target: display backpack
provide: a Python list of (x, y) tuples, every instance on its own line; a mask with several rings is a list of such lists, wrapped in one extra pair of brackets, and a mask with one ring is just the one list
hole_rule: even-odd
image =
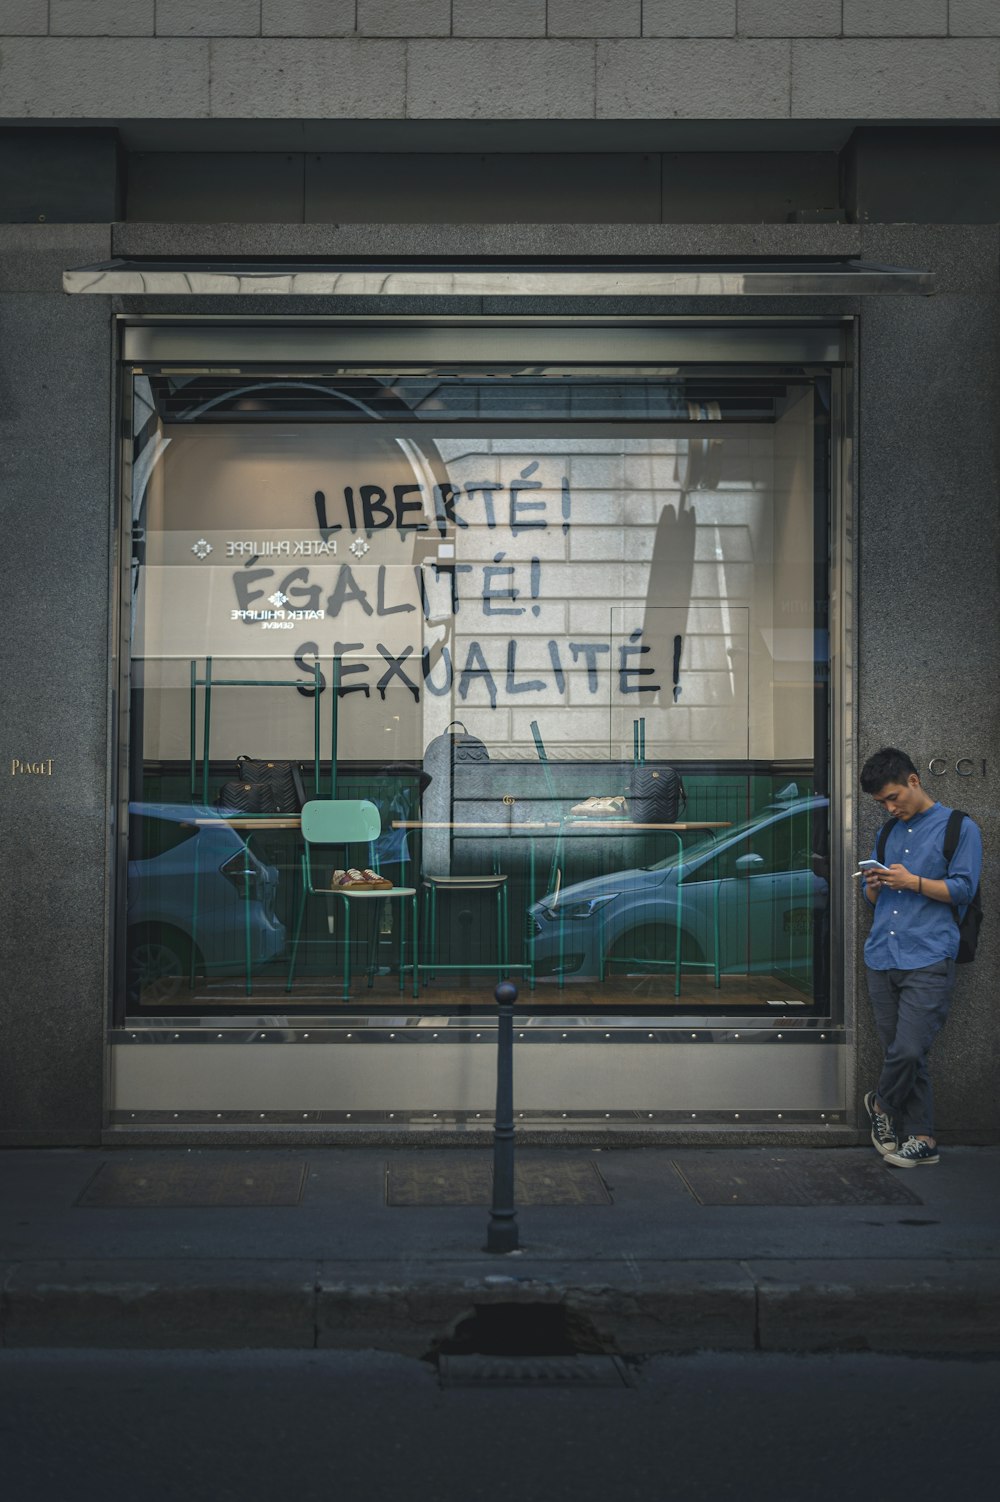
[(626, 793), (630, 819), (636, 823), (669, 824), (676, 823), (686, 804), (686, 794), (682, 778), (676, 769), (669, 765), (640, 763), (631, 769)]
[[(452, 721), (443, 732), (430, 740), (424, 752), (423, 769), (426, 779), (426, 791), (423, 801), (423, 817), (428, 820), (445, 823), (455, 819), (455, 800), (459, 793), (455, 786), (455, 767), (473, 767), (490, 762), (489, 750), (482, 741), (470, 733), (461, 722)], [(462, 796), (472, 796), (474, 791), (467, 786), (470, 778), (462, 777)]]
[(300, 813), (306, 800), (300, 767), (292, 761), (264, 761), (241, 755), (236, 762), (236, 778), (224, 784), (216, 800), (217, 807), (232, 812), (247, 814), (293, 815)]
[[(959, 946), (956, 958), (958, 963), (970, 963), (975, 959), (979, 933), (983, 916), (980, 888), (977, 884), (976, 891), (961, 917), (957, 907), (952, 906), (952, 912), (959, 931)], [(970, 816), (960, 810), (951, 810), (945, 832), (943, 850), (946, 866), (950, 866), (959, 842), (962, 820)], [(878, 860), (884, 865), (888, 835), (898, 820), (892, 817), (882, 825), (878, 833), (876, 851)]]
[(486, 745), (468, 731), (462, 722), (453, 721), (446, 727), (445, 731), (429, 742), (424, 755), (424, 765), (429, 768), (432, 763), (443, 763), (448, 766), (466, 763), (488, 762), (490, 758)]

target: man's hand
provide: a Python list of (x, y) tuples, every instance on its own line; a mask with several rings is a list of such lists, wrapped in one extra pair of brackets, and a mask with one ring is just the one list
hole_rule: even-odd
[(869, 901), (875, 902), (879, 894), (885, 873), (877, 870), (867, 870), (864, 877), (865, 894)]
[(917, 876), (913, 875), (902, 865), (897, 863), (890, 866), (886, 872), (878, 873), (882, 885), (894, 891), (905, 890), (917, 890), (919, 883)]

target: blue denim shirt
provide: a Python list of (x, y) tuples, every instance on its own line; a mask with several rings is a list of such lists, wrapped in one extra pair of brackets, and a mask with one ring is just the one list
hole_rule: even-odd
[(982, 859), (982, 841), (978, 827), (969, 817), (963, 820), (958, 844), (949, 869), (945, 862), (943, 848), (945, 831), (951, 809), (937, 802), (910, 820), (899, 820), (887, 836), (885, 865), (901, 864), (913, 874), (927, 879), (946, 880), (953, 904), (938, 902), (913, 891), (893, 891), (882, 887), (875, 903), (874, 923), (864, 949), (865, 963), (874, 970), (922, 968), (956, 956), (959, 942), (955, 911), (965, 909), (979, 884)]

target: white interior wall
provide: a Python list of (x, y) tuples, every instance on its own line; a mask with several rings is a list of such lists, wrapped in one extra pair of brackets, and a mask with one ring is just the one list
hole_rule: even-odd
[[(811, 754), (812, 613), (811, 424), (807, 402), (799, 402), (777, 425), (673, 424), (669, 431), (549, 426), (512, 439), (507, 428), (391, 428), (369, 424), (263, 424), (169, 428), (145, 496), (146, 560), (136, 601), (134, 655), (144, 658), (145, 756), (184, 760), (189, 746), (189, 662), (212, 656), (214, 677), (291, 678), (308, 687), (317, 649), (327, 678), (335, 643), (350, 643), (343, 683), (368, 683), (370, 694), (347, 693), (340, 704), (338, 753), (349, 760), (419, 759), (427, 741), (457, 717), (499, 757), (535, 755), (529, 724), (537, 719), (550, 754), (559, 760), (631, 757), (633, 718), (644, 716), (648, 756), (735, 758)], [(212, 758), (248, 754), (312, 757), (313, 699), (290, 688), (217, 690), (213, 697)], [(371, 484), (408, 487), (409, 523), (428, 521), (427, 532), (352, 529), (344, 495)], [(628, 663), (654, 667), (655, 694), (621, 694), (618, 651), (639, 628), (652, 651)], [(459, 489), (483, 481), (499, 489), (462, 498), (455, 511), (469, 521), (441, 538), (434, 522), (433, 485), (445, 481)], [(684, 489), (686, 447), (708, 430), (721, 449), (711, 489)], [(287, 597), (283, 612), (318, 609), (324, 618), (246, 622), (233, 616), (241, 608), (283, 614), (270, 600), (278, 589)], [(337, 555), (314, 553), (321, 541), (313, 496), (323, 491)], [(446, 647), (454, 671), (450, 694), (428, 693), (418, 665), (428, 647), (435, 686), (444, 686)], [(422, 692), (420, 706), (397, 674), (377, 691), (393, 657)], [(433, 567), (451, 545), (460, 571), (454, 576)], [(322, 695), (323, 756), (329, 755), (329, 695)], [(672, 643), (681, 636), (679, 692), (674, 693)]]

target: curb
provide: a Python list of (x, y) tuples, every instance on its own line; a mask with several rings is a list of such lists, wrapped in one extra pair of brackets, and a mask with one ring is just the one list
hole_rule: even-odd
[(865, 1351), (973, 1355), (1000, 1354), (1000, 1262), (920, 1260), (888, 1264), (874, 1260), (665, 1262), (636, 1274), (632, 1284), (610, 1285), (600, 1264), (561, 1267), (547, 1275), (471, 1274), (467, 1264), (436, 1267), (434, 1276), (372, 1278), (372, 1264), (247, 1260), (206, 1261), (42, 1261), (7, 1264), (0, 1304), (0, 1342), (5, 1348), (190, 1349), (375, 1349), (411, 1356), (431, 1355), (450, 1345), (476, 1350), (477, 1322), (486, 1310), (501, 1324), (514, 1319), (509, 1306), (556, 1311), (565, 1339), (577, 1350), (635, 1357), (705, 1350), (786, 1352)]

